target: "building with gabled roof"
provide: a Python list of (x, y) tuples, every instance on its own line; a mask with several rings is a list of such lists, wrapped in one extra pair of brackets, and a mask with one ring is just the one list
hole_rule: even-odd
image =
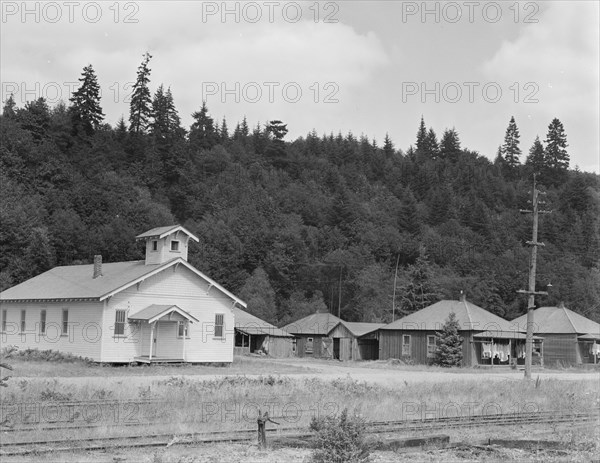
[[(398, 358), (421, 364), (431, 363), (435, 357), (437, 346), (437, 334), (453, 312), (460, 327), (459, 333), (463, 338), (463, 365), (467, 366), (480, 365), (509, 364), (512, 358), (515, 363), (524, 363), (524, 355), (525, 335), (518, 330), (514, 324), (466, 300), (463, 294), (459, 300), (442, 300), (382, 327), (379, 332), (380, 359)], [(536, 348), (541, 356), (541, 339), (536, 337)]]
[(117, 363), (169, 361), (178, 362), (229, 362), (233, 361), (234, 325), (233, 308), (247, 304), (187, 262), (189, 242), (200, 240), (183, 227), (176, 225), (168, 227), (160, 227), (138, 235), (135, 239), (145, 241), (146, 254), (144, 260), (127, 262), (103, 263), (101, 256), (95, 256), (93, 264), (56, 267), (0, 293), (0, 305), (2, 344), (15, 345), (21, 348), (51, 349), (89, 358), (95, 361)]
[(294, 336), (255, 316), (235, 306), (233, 310), (235, 321), (235, 354), (262, 353), (269, 356), (281, 358), (294, 356), (295, 342)]
[(296, 352), (298, 357), (307, 357), (330, 358), (341, 360), (372, 360), (378, 358), (378, 346), (375, 334), (384, 324), (359, 322), (347, 322), (328, 312), (319, 312), (308, 316), (284, 326), (282, 329), (296, 337)]
[[(558, 363), (567, 364), (598, 363), (600, 359), (600, 324), (566, 308), (562, 302), (559, 306), (549, 307), (541, 307), (533, 311), (534, 321), (534, 334), (544, 338), (544, 361), (547, 366)], [(514, 325), (524, 332), (527, 328), (527, 313), (511, 321)]]

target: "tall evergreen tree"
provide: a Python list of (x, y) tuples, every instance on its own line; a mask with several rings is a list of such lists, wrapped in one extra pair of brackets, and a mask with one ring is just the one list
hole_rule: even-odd
[(428, 155), (427, 136), (428, 135), (426, 126), (422, 115), (417, 135), (416, 144), (416, 149), (417, 155), (426, 156)]
[(426, 148), (428, 153), (431, 158), (436, 159), (439, 154), (439, 144), (437, 140), (437, 136), (432, 127), (428, 131), (426, 139)]
[(400, 312), (405, 315), (422, 309), (438, 301), (439, 295), (435, 284), (433, 280), (433, 273), (427, 256), (422, 248), (420, 254), (414, 264), (409, 266), (408, 271), (408, 283), (401, 288), (400, 292), (403, 296), (400, 305)]
[(566, 149), (568, 145), (563, 125), (559, 119), (554, 118), (548, 126), (548, 132), (546, 137), (545, 164), (551, 169), (561, 170), (565, 171), (568, 169), (570, 160), (569, 155)]
[(459, 334), (460, 326), (456, 318), (456, 314), (452, 311), (441, 328), (440, 332), (436, 332), (436, 338), (437, 348), (434, 360), (434, 364), (444, 367), (448, 367), (461, 366), (463, 358), (463, 339)]
[(520, 163), (519, 158), (521, 154), (521, 150), (519, 147), (520, 140), (519, 142), (520, 134), (513, 115), (511, 118), (505, 134), (504, 143), (502, 147), (502, 152), (507, 166), (512, 169), (516, 168)]
[(208, 109), (204, 100), (200, 111), (197, 111), (192, 114), (194, 121), (190, 127), (189, 138), (190, 145), (192, 149), (197, 151), (202, 150), (209, 150), (218, 143), (217, 131), (216, 131), (213, 118), (208, 115)]
[(526, 161), (526, 165), (532, 167), (534, 172), (538, 174), (542, 172), (545, 166), (545, 152), (544, 147), (537, 135), (534, 142), (529, 151)]
[(391, 157), (394, 153), (394, 146), (392, 141), (390, 138), (388, 133), (386, 133), (384, 140), (383, 151), (386, 156), (387, 157)]
[(72, 95), (70, 99), (72, 119), (73, 125), (76, 132), (80, 129), (89, 135), (96, 131), (105, 117), (100, 106), (100, 89), (95, 72), (91, 64), (83, 68), (82, 76), (79, 79), (81, 86)]
[(458, 134), (454, 128), (450, 129), (446, 129), (443, 134), (440, 143), (440, 158), (447, 159), (454, 162), (458, 160), (461, 151), (460, 142)]
[(16, 105), (15, 101), (14, 100), (14, 95), (11, 93), (8, 99), (4, 103), (2, 115), (5, 117), (14, 117), (16, 113), (15, 111)]
[(152, 100), (150, 91), (148, 85), (150, 81), (150, 75), (151, 71), (148, 66), (149, 62), (152, 57), (147, 51), (143, 56), (144, 59), (138, 69), (136, 81), (133, 88), (130, 105), (130, 115), (129, 120), (130, 122), (129, 131), (137, 134), (145, 132), (149, 126), (152, 113)]

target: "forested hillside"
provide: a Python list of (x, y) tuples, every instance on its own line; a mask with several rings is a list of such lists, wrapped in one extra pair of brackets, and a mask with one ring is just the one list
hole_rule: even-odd
[(539, 306), (563, 302), (571, 309), (600, 322), (599, 221), (600, 191), (597, 175), (570, 169), (567, 136), (558, 118), (549, 122), (548, 133), (520, 145), (517, 123), (507, 114), (507, 127), (498, 127), (499, 150), (494, 162), (460, 144), (459, 129), (430, 128), (416, 117), (414, 147), (396, 147), (388, 137), (381, 144), (355, 134), (310, 134), (288, 141), (285, 121), (213, 120), (209, 110), (200, 100), (191, 127), (182, 127), (172, 90), (151, 82), (150, 55), (146, 55), (138, 71), (127, 122), (121, 119), (114, 127), (104, 122), (96, 75), (91, 65), (84, 68), (80, 87), (68, 102), (50, 108), (42, 98), (18, 107), (12, 98), (5, 102), (0, 122), (1, 138), (0, 163), (0, 289), (5, 289), (55, 266), (91, 262), (94, 254), (102, 254), (105, 262), (142, 259), (143, 245), (133, 246), (135, 235), (157, 226), (180, 223), (201, 239), (190, 247), (190, 263), (250, 303), (248, 310), (278, 325), (324, 309), (356, 321), (391, 321), (394, 298), (396, 318), (443, 298), (457, 298), (462, 289), (469, 300), (508, 319), (526, 311), (526, 298), (515, 291), (527, 288), (532, 216), (518, 211), (529, 208), (534, 171), (550, 214), (540, 216), (539, 240), (546, 244), (538, 253), (538, 290), (544, 290), (550, 281), (549, 296), (538, 298)]

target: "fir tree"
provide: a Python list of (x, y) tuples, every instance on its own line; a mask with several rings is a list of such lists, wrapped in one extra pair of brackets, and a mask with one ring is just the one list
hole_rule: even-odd
[(417, 155), (428, 156), (427, 135), (428, 135), (423, 116), (422, 116), (417, 134), (416, 149)]
[(531, 166), (534, 172), (538, 174), (542, 172), (545, 166), (545, 152), (544, 147), (537, 135), (534, 142), (529, 151), (526, 161), (526, 165)]
[(461, 151), (460, 142), (458, 134), (454, 128), (452, 129), (446, 129), (443, 134), (440, 143), (440, 158), (447, 159), (454, 162), (458, 160)]
[(507, 166), (511, 169), (516, 168), (520, 163), (519, 158), (521, 154), (521, 150), (519, 147), (520, 139), (519, 131), (515, 121), (514, 116), (512, 116), (506, 130), (504, 142), (502, 149), (503, 156)]
[(437, 289), (433, 281), (433, 273), (426, 254), (423, 248), (420, 251), (420, 255), (417, 259), (414, 265), (410, 265), (408, 269), (408, 283), (401, 288), (402, 300), (400, 304), (400, 312), (403, 314), (408, 314), (422, 309), (438, 301), (439, 299)]
[(439, 154), (439, 146), (436, 134), (433, 129), (434, 128), (430, 128), (427, 134), (426, 143), (427, 150), (431, 158), (436, 159)]
[(545, 158), (545, 165), (551, 169), (567, 171), (569, 165), (569, 155), (566, 148), (568, 146), (566, 136), (563, 125), (558, 118), (554, 118), (549, 125), (545, 143), (546, 143)]
[(384, 139), (383, 151), (386, 156), (387, 157), (391, 157), (394, 153), (394, 147), (393, 143), (388, 134), (387, 132)]
[(189, 138), (190, 144), (193, 149), (197, 151), (202, 150), (209, 150), (217, 144), (217, 132), (215, 128), (213, 118), (208, 115), (208, 109), (204, 100), (200, 111), (197, 111), (192, 114), (194, 121), (190, 127)]
[(129, 131), (135, 133), (144, 133), (149, 125), (152, 114), (152, 100), (150, 91), (148, 85), (151, 71), (148, 66), (149, 62), (152, 57), (147, 51), (143, 56), (144, 58), (138, 69), (136, 81), (133, 88), (130, 105), (130, 122)]
[(436, 332), (436, 339), (437, 347), (434, 360), (434, 364), (445, 367), (461, 366), (463, 358), (463, 339), (459, 334), (460, 325), (456, 319), (455, 313), (451, 312), (442, 327), (440, 332)]
[(2, 115), (5, 117), (9, 118), (10, 117), (14, 117), (16, 113), (15, 111), (16, 105), (13, 94), (11, 93), (8, 99), (4, 103)]
[(71, 110), (73, 126), (77, 133), (79, 128), (89, 135), (96, 131), (105, 117), (100, 106), (100, 88), (95, 73), (91, 64), (83, 68), (82, 77), (78, 79), (82, 85), (72, 95), (70, 102), (72, 103)]

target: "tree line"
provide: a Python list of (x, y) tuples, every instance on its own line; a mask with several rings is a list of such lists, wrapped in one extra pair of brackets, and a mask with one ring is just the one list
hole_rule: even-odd
[(516, 293), (527, 285), (531, 217), (518, 213), (527, 207), (534, 173), (553, 212), (540, 218), (539, 240), (546, 243), (538, 258), (538, 289), (552, 283), (550, 294), (539, 299), (541, 306), (563, 302), (570, 308), (597, 321), (600, 301), (598, 175), (571, 169), (565, 128), (557, 117), (550, 121), (543, 143), (537, 136), (525, 156), (520, 147), (520, 136), (515, 118), (511, 117), (494, 161), (462, 145), (456, 128), (444, 129), (440, 138), (421, 116), (414, 145), (399, 150), (387, 134), (382, 144), (363, 136), (311, 132), (294, 140), (286, 140), (287, 125), (278, 119), (250, 126), (245, 117), (230, 127), (225, 118), (216, 122), (204, 101), (192, 115), (191, 127), (183, 128), (172, 89), (160, 84), (151, 92), (151, 55), (146, 52), (138, 69), (127, 118), (121, 118), (113, 127), (104, 120), (98, 80), (92, 65), (86, 66), (69, 101), (50, 107), (42, 97), (17, 108), (12, 96), (5, 101), (0, 121), (1, 143), (0, 152), (0, 289), (8, 288), (57, 265), (89, 263), (94, 254), (102, 254), (105, 262), (143, 259), (143, 249), (133, 245), (135, 235), (156, 226), (180, 223), (200, 238), (200, 244), (190, 248), (189, 262), (248, 302), (249, 311), (279, 326), (319, 310), (328, 310), (348, 320), (387, 322), (444, 298), (456, 299), (462, 289), (470, 301), (510, 320), (526, 311), (526, 298)]

